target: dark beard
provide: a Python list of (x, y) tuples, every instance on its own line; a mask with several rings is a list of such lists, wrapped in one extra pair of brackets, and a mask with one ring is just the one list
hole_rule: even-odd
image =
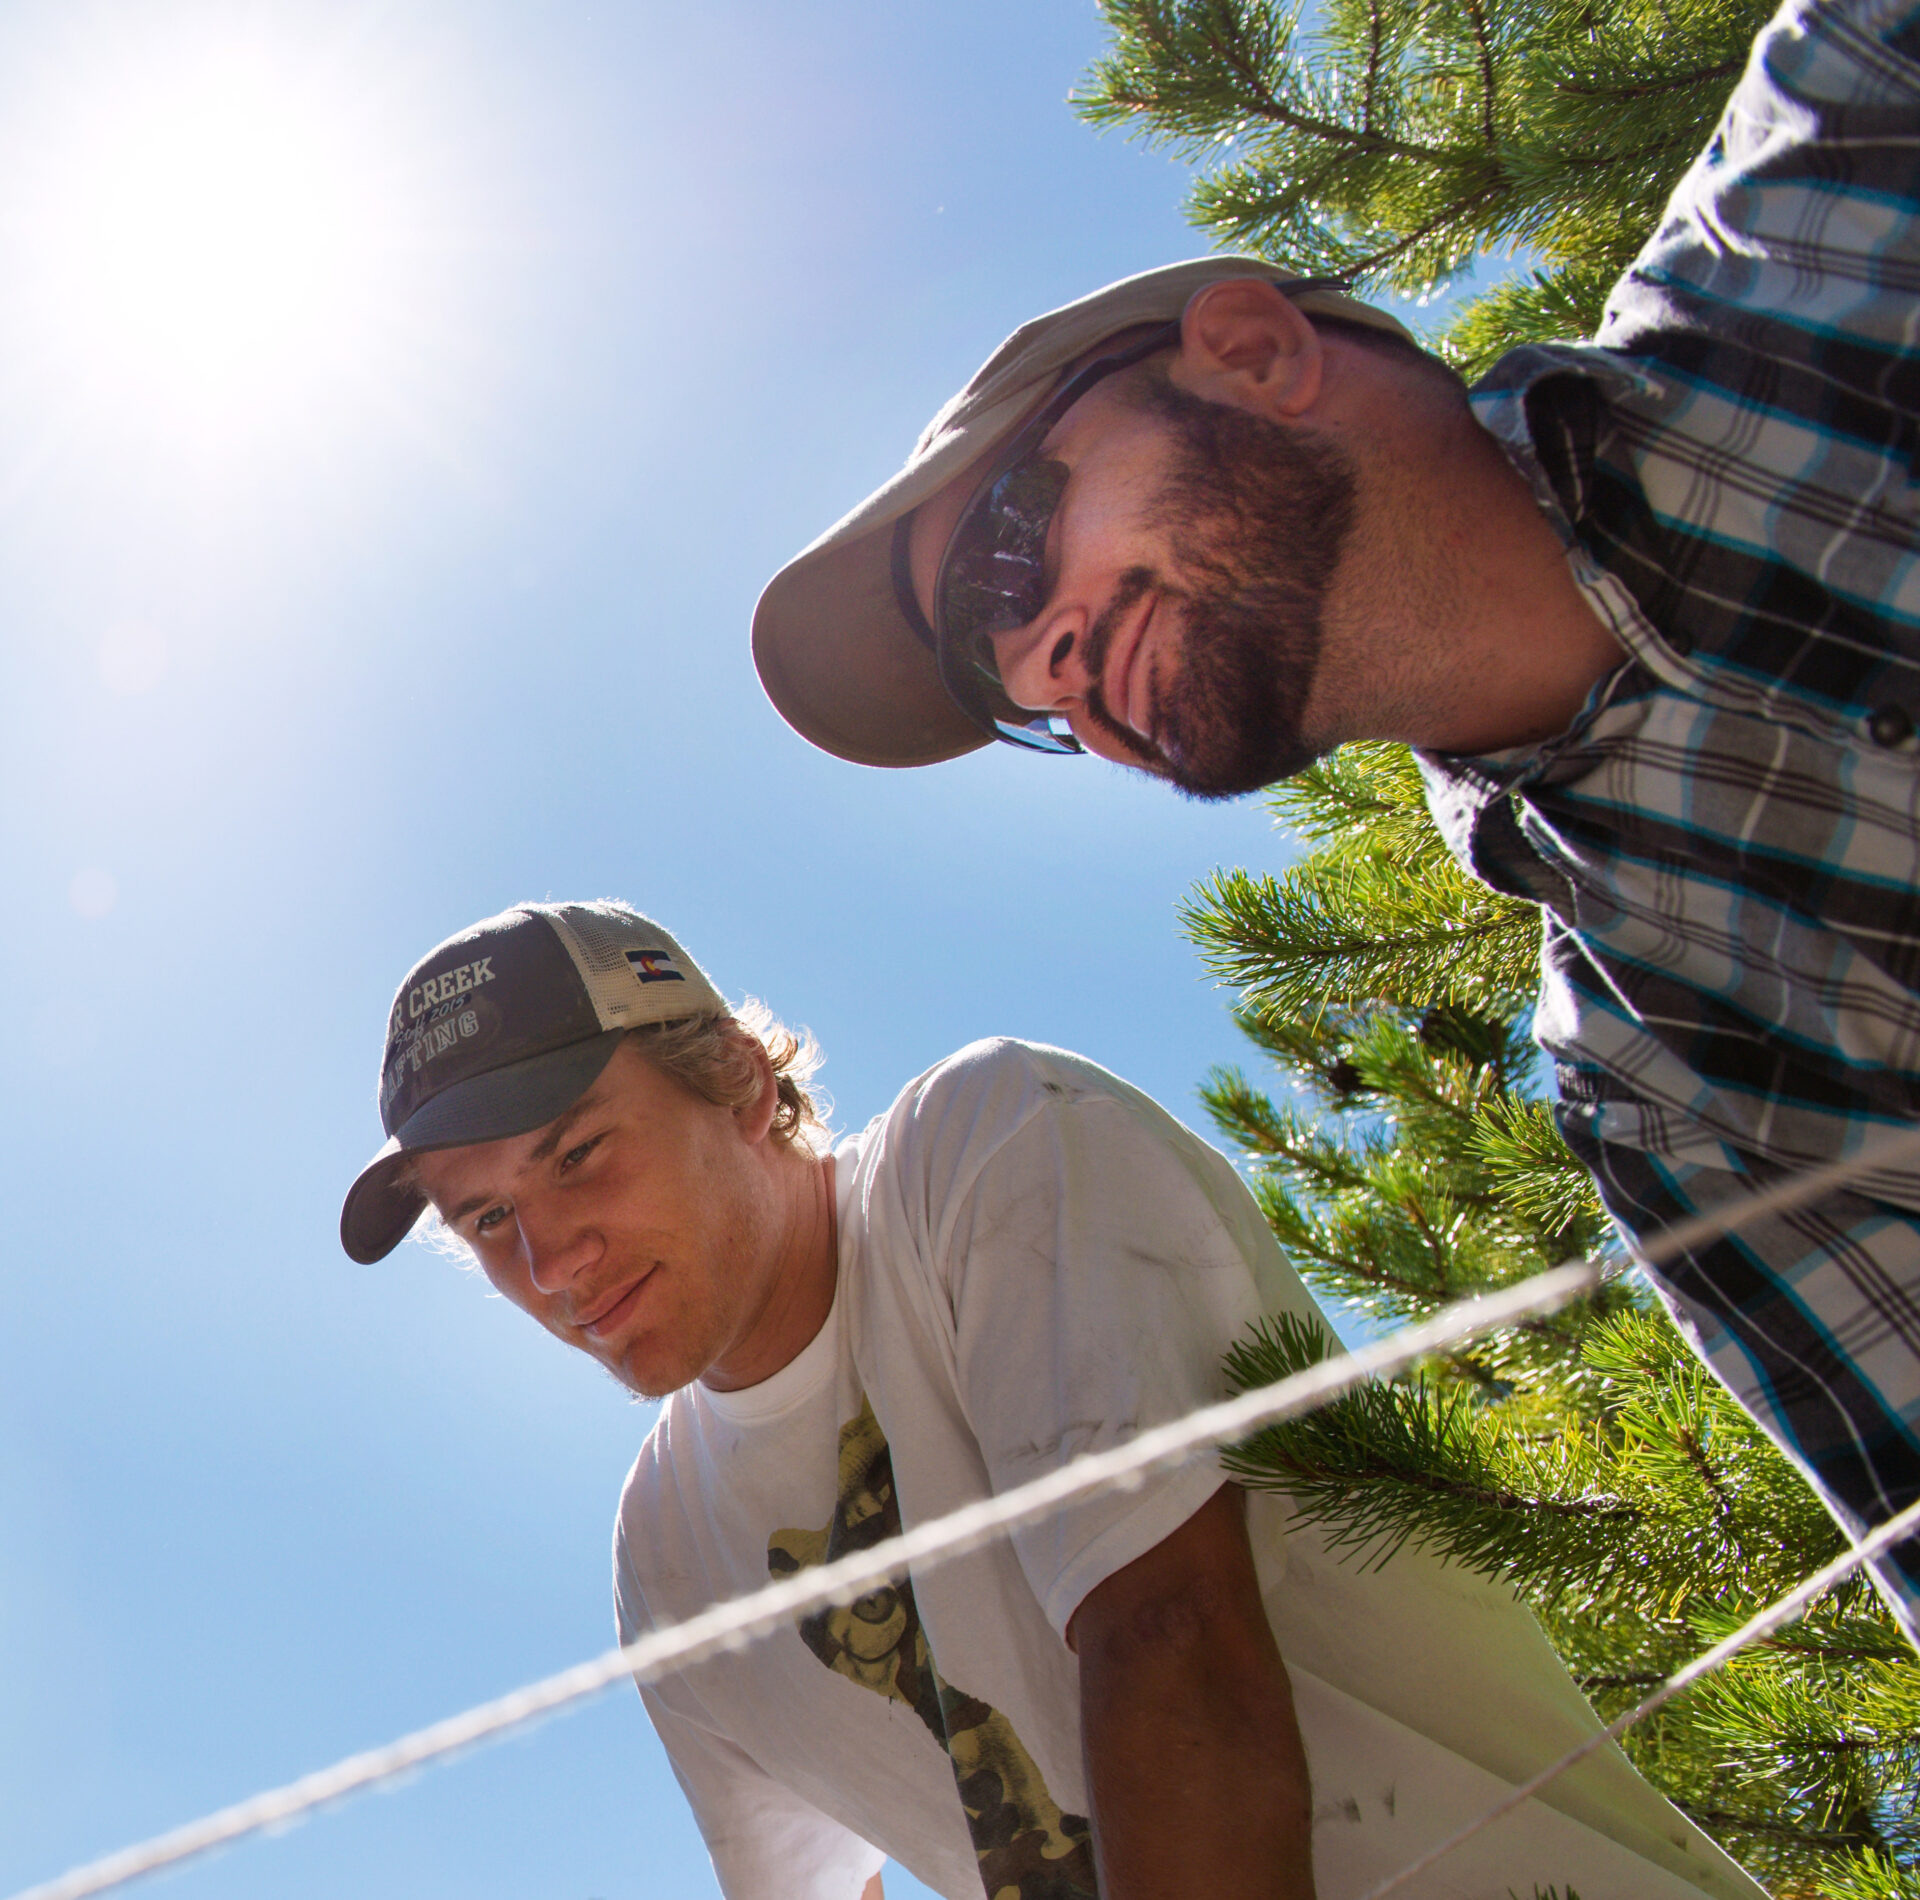
[(1168, 424), (1173, 462), (1153, 507), (1153, 523), (1165, 532), (1179, 587), (1149, 567), (1130, 568), (1089, 634), (1086, 660), (1093, 679), (1100, 679), (1108, 645), (1144, 592), (1157, 588), (1181, 603), (1185, 638), (1174, 678), (1156, 683), (1153, 747), (1114, 717), (1096, 689), (1088, 695), (1087, 716), (1182, 790), (1200, 799), (1224, 799), (1258, 789), (1309, 765), (1319, 749), (1304, 738), (1300, 724), (1320, 656), (1325, 599), (1353, 524), (1357, 483), (1350, 461), (1334, 443), (1178, 389), (1162, 374), (1146, 378), (1143, 404)]

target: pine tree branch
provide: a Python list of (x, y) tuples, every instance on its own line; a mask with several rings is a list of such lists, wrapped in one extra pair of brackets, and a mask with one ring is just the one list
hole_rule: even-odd
[(1803, 1626), (1794, 1626), (1756, 1646), (1769, 1651), (1797, 1656), (1839, 1660), (1908, 1662), (1912, 1653), (1909, 1647), (1896, 1637), (1879, 1641), (1839, 1641), (1809, 1638)]
[(1244, 1151), (1266, 1164), (1270, 1172), (1286, 1171), (1303, 1178), (1322, 1194), (1364, 1190), (1371, 1178), (1366, 1165), (1366, 1150), (1336, 1143), (1304, 1128), (1292, 1113), (1280, 1110), (1256, 1092), (1237, 1070), (1216, 1067), (1202, 1084), (1201, 1099), (1218, 1129)]
[(1675, 1439), (1689, 1463), (1714, 1501), (1715, 1513), (1724, 1520), (1731, 1517), (1732, 1502), (1720, 1477), (1707, 1457), (1697, 1435), (1690, 1430), (1683, 1428), (1676, 1432)]
[(1737, 78), (1744, 69), (1745, 59), (1736, 59), (1651, 80), (1605, 85), (1582, 85), (1569, 79), (1552, 81), (1555, 91), (1569, 96), (1612, 101), (1655, 96)]
[(1669, 157), (1681, 150), (1691, 156), (1696, 141), (1683, 136), (1675, 138), (1666, 138), (1626, 152), (1609, 151), (1601, 153), (1560, 155), (1558, 162), (1570, 171), (1597, 170), (1614, 171), (1654, 159)]
[(1333, 147), (1374, 156), (1392, 156), (1441, 166), (1452, 156), (1443, 150), (1392, 139), (1367, 129), (1309, 117), (1284, 105), (1274, 94), (1263, 76), (1249, 60), (1237, 36), (1224, 38), (1211, 30), (1202, 36), (1223, 65), (1239, 78), (1249, 98), (1242, 103), (1263, 119)]
[(1342, 274), (1360, 283), (1379, 277), (1389, 265), (1414, 250), (1451, 224), (1461, 221), (1483, 206), (1496, 200), (1506, 188), (1506, 181), (1496, 175), (1478, 190), (1444, 204), (1423, 222), (1388, 243), (1371, 250), (1352, 253)]
[(1368, 43), (1362, 103), (1362, 126), (1370, 133), (1373, 129), (1376, 117), (1376, 106), (1385, 42), (1384, 24), (1379, 0), (1368, 0)]
[(1309, 1178), (1316, 1189), (1324, 1193), (1364, 1190), (1370, 1180), (1365, 1170), (1342, 1164), (1337, 1158), (1343, 1152), (1329, 1144), (1298, 1142), (1277, 1131), (1255, 1132), (1240, 1142), (1246, 1152), (1269, 1164), (1275, 1170), (1283, 1169)]
[(1482, 136), (1489, 154), (1497, 154), (1499, 144), (1494, 115), (1496, 88), (1493, 60), (1484, 12), (1477, 0), (1463, 0), (1463, 6), (1471, 25), (1481, 67)]
[(1304, 1459), (1291, 1459), (1283, 1452), (1270, 1469), (1279, 1469), (1303, 1483), (1336, 1483), (1345, 1489), (1369, 1480), (1384, 1481), (1490, 1511), (1598, 1521), (1638, 1522), (1639, 1512), (1612, 1499), (1564, 1499), (1476, 1485), (1435, 1473), (1411, 1471), (1383, 1460), (1368, 1470), (1353, 1465), (1321, 1466)]
[(1435, 1280), (1443, 1298), (1451, 1289), (1449, 1277), (1449, 1250), (1443, 1246), (1426, 1218), (1424, 1211), (1416, 1197), (1406, 1197), (1402, 1203), (1402, 1208), (1423, 1240), (1434, 1262)]
[(1473, 884), (1450, 861), (1416, 886), (1386, 862), (1344, 862), (1337, 851), (1329, 859), (1311, 858), (1278, 879), (1225, 871), (1199, 885), (1181, 911), (1182, 922), (1213, 975), (1241, 989), (1249, 1006), (1275, 1015), (1312, 1017), (1316, 1010), (1382, 1004), (1421, 1007), (1446, 1000), (1471, 1008), (1504, 997), (1531, 997), (1538, 980), (1539, 911)]
[(1308, 1258), (1383, 1293), (1390, 1293), (1427, 1305), (1445, 1303), (1431, 1286), (1385, 1271), (1374, 1259), (1342, 1251), (1327, 1243), (1318, 1243), (1304, 1230), (1287, 1235), (1288, 1249), (1291, 1254)]
[(1822, 1734), (1814, 1735), (1784, 1735), (1778, 1738), (1780, 1745), (1813, 1753), (1838, 1755), (1861, 1754), (1880, 1755), (1903, 1745), (1911, 1747), (1920, 1746), (1920, 1730), (1910, 1735), (1890, 1738), (1883, 1735), (1859, 1736)]
[(1740, 1810), (1698, 1807), (1677, 1798), (1675, 1804), (1708, 1833), (1736, 1832), (1765, 1839), (1817, 1846), (1831, 1852), (1881, 1846), (1882, 1838), (1875, 1829), (1859, 1828), (1839, 1830), (1802, 1827)]

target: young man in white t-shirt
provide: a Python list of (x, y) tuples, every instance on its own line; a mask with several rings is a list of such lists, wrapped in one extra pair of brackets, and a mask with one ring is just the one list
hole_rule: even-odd
[[(807, 1051), (776, 1024), (736, 1016), (670, 935), (622, 906), (524, 904), (431, 951), (402, 983), (390, 1017), (379, 1099), (389, 1139), (347, 1195), (341, 1238), (356, 1260), (383, 1258), (430, 1203), (509, 1300), (663, 1408), (627, 1483), (616, 1538), (616, 1593), (622, 1638), (927, 1520), (1221, 1396), (1221, 1352), (1260, 1311), (1315, 1312), (1231, 1167), (1143, 1095), (1080, 1057), (1012, 1040), (977, 1043), (916, 1079), (866, 1130), (829, 1152), (805, 1089)], [(887, 1857), (953, 1900), (1350, 1900), (1397, 1871), (1505, 1789), (1592, 1732), (1595, 1721), (1527, 1615), (1507, 1594), (1407, 1550), (1373, 1574), (1338, 1564), (1280, 1498), (1242, 1495), (1207, 1461), (1081, 1502), (1001, 1543), (691, 1669), (643, 1692), (730, 1900), (878, 1900)], [(1478, 1900), (1556, 1887), (1595, 1900), (1761, 1892), (1608, 1747), (1402, 1892)]]

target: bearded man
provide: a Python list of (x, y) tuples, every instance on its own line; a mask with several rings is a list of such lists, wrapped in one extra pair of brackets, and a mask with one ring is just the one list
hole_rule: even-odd
[[(662, 1409), (627, 1483), (615, 1540), (616, 1601), (623, 1640), (1025, 1481), (1221, 1396), (1221, 1352), (1261, 1311), (1317, 1316), (1234, 1170), (1145, 1097), (1081, 1057), (1010, 1040), (978, 1043), (916, 1078), (864, 1131), (830, 1148), (807, 1090), (803, 1043), (760, 1014), (736, 1015), (672, 936), (622, 905), (526, 903), (433, 949), (403, 980), (390, 1013), (379, 1100), (389, 1140), (352, 1185), (340, 1224), (348, 1254), (371, 1263), (395, 1248), (429, 1203), (508, 1301)], [(1355, 1900), (1599, 1726), (1513, 1597), (1409, 1549), (1378, 1570), (1340, 1563), (1278, 1497), (1245, 1497), (1207, 1460), (1084, 1500), (1001, 1541), (648, 1687), (643, 1695), (731, 1900), (879, 1900), (885, 1857), (957, 1900)], [(1595, 1900), (1759, 1900), (1760, 1890), (1607, 1746), (1403, 1890), (1411, 1900), (1492, 1900), (1551, 1887)]]
[[(1856, 1534), (1920, 1498), (1920, 1142), (1905, 1140), (1920, 1109), (1920, 488), (1919, 14), (1910, 0), (1791, 0), (1761, 36), (1722, 123), (1612, 300), (1593, 346), (1515, 349), (1471, 392), (1384, 313), (1252, 258), (1213, 258), (1132, 277), (1019, 329), (925, 431), (904, 469), (770, 582), (753, 627), (760, 678), (787, 720), (825, 749), (866, 764), (926, 765), (987, 742), (1097, 753), (1207, 798), (1253, 791), (1350, 739), (1399, 739), (1418, 749), (1435, 821), (1469, 871), (1544, 911), (1544, 987), (1535, 1030), (1557, 1065), (1559, 1125), (1633, 1247), (1794, 1172), (1846, 1164), (1846, 1188), (1661, 1265), (1653, 1278), (1708, 1362)], [(1876, 1573), (1905, 1629), (1920, 1640), (1920, 1544), (1906, 1543)]]

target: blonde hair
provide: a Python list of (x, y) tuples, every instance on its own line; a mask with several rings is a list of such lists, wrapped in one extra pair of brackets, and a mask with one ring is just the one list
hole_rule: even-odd
[(651, 1063), (707, 1101), (726, 1108), (744, 1108), (756, 1100), (760, 1086), (759, 1068), (745, 1044), (748, 1037), (758, 1044), (771, 1066), (778, 1098), (771, 1132), (777, 1141), (796, 1144), (812, 1154), (825, 1153), (830, 1138), (825, 1118), (829, 1105), (808, 1086), (824, 1055), (810, 1031), (789, 1029), (759, 1000), (747, 997), (738, 1009), (637, 1027), (627, 1032), (627, 1040)]

